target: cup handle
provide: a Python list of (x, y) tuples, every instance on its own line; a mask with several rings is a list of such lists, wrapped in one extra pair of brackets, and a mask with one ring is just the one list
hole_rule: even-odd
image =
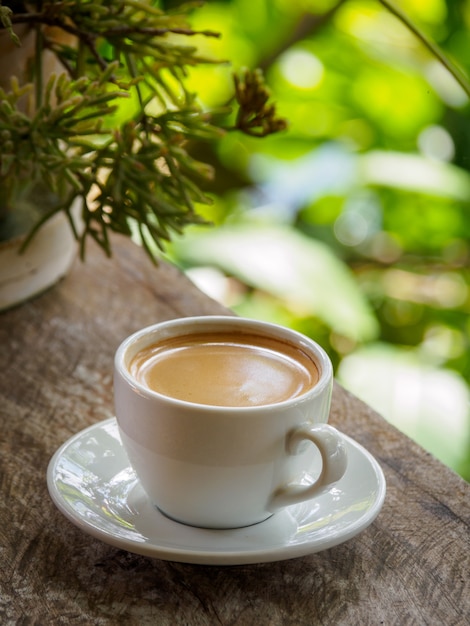
[(320, 475), (316, 481), (312, 484), (289, 483), (278, 488), (273, 495), (268, 506), (269, 510), (273, 512), (279, 509), (308, 500), (320, 494), (344, 475), (347, 465), (347, 455), (345, 443), (339, 432), (333, 427), (326, 424), (315, 425), (305, 424), (295, 429), (288, 435), (287, 446), (287, 454), (297, 454), (304, 441), (310, 441), (317, 447), (320, 452), (322, 460), (322, 467)]

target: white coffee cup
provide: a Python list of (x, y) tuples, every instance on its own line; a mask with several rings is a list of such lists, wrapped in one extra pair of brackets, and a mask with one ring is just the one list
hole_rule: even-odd
[[(144, 490), (154, 505), (168, 517), (189, 525), (208, 528), (236, 528), (258, 523), (287, 506), (311, 499), (328, 489), (343, 476), (347, 465), (346, 450), (341, 434), (328, 424), (333, 378), (331, 360), (317, 343), (301, 334), (277, 325), (231, 316), (205, 316), (180, 319), (159, 323), (134, 333), (121, 344), (115, 355), (114, 391), (116, 416), (123, 445)], [(217, 336), (241, 337), (244, 342), (276, 342), (297, 351), (313, 363), (319, 379), (294, 396), (252, 406), (217, 406), (175, 397), (151, 388), (131, 371), (143, 350), (174, 340), (184, 343), (186, 339), (205, 334), (212, 337)], [(183, 386), (194, 386), (199, 376), (203, 381), (207, 366), (200, 366), (199, 357), (195, 356), (195, 370)], [(172, 374), (173, 368), (169, 360), (162, 371)], [(257, 375), (252, 375), (248, 386), (257, 386)], [(270, 386), (261, 380), (262, 392)], [(283, 386), (276, 383), (274, 393)]]

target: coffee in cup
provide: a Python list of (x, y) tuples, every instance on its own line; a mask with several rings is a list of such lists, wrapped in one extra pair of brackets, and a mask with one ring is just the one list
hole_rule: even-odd
[(190, 525), (209, 528), (236, 528), (261, 522), (285, 507), (314, 498), (341, 478), (346, 468), (346, 450), (341, 434), (328, 424), (333, 378), (331, 362), (324, 350), (314, 341), (294, 331), (273, 324), (229, 316), (204, 316), (166, 321), (138, 331), (125, 340), (116, 351), (114, 381), (115, 407), (121, 440), (142, 487), (153, 504), (171, 519)]
[(271, 337), (238, 332), (204, 332), (168, 338), (144, 348), (135, 355), (129, 364), (129, 372), (137, 381), (151, 390), (182, 401), (214, 406), (237, 407), (261, 406), (285, 401), (300, 396), (315, 385), (319, 378), (318, 368), (308, 354), (294, 344)]

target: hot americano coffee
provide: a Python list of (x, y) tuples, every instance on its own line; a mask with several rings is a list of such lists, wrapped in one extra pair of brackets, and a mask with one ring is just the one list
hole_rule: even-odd
[(319, 373), (316, 365), (307, 353), (292, 344), (275, 338), (237, 332), (208, 332), (166, 339), (147, 347), (136, 354), (129, 364), (129, 371), (136, 380), (148, 388), (166, 396), (193, 403), (229, 407), (260, 406), (278, 403), (302, 395), (319, 381)]

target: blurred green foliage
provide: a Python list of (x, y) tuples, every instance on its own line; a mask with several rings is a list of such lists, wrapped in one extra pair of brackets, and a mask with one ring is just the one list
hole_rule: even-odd
[[(210, 273), (219, 297), (240, 314), (272, 320), (301, 330), (324, 345), (332, 357), (338, 379), (470, 481), (469, 393), (470, 371), (470, 107), (464, 90), (413, 33), (378, 1), (352, 0), (211, 0), (194, 15), (195, 26), (223, 32), (223, 38), (203, 41), (204, 53), (237, 62), (235, 67), (262, 67), (280, 115), (289, 120), (289, 130), (263, 140), (229, 133), (212, 152), (204, 151), (203, 159), (215, 165), (218, 177), (208, 192), (214, 196), (214, 206), (200, 209), (216, 226), (211, 229), (195, 227), (170, 249), (168, 254), (198, 280)], [(436, 42), (463, 73), (470, 74), (470, 0), (400, 0), (397, 4), (420, 29)], [(232, 64), (192, 70), (188, 83), (208, 106), (225, 104), (230, 92)]]

